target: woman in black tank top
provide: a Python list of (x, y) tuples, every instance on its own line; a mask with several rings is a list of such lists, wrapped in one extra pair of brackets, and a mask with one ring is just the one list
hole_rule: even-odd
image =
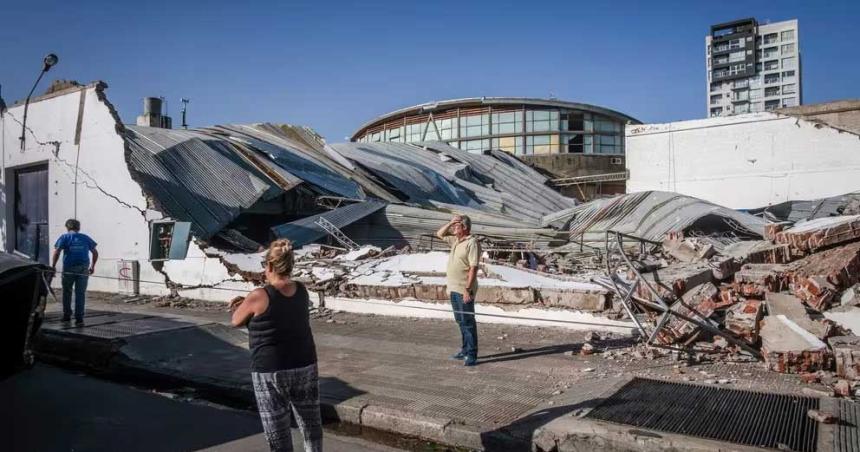
[(263, 262), (267, 283), (265, 287), (253, 290), (247, 297), (238, 297), (231, 301), (232, 323), (235, 327), (247, 326), (249, 335), (249, 346), (251, 353), (251, 371), (257, 403), (267, 440), (272, 450), (291, 450), (292, 444), (290, 431), (291, 415), (295, 416), (304, 438), (305, 449), (309, 451), (322, 451), (322, 433), (319, 406), (319, 395), (316, 351), (309, 320), (310, 303), (308, 293), (302, 284), (291, 280), (290, 275), (295, 261), (289, 240), (279, 240), (272, 243)]

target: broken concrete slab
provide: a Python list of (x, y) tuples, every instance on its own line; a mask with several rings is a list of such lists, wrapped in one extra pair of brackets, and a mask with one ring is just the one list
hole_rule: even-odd
[(860, 380), (860, 337), (856, 336), (833, 336), (828, 341), (832, 351), (836, 365), (836, 373), (838, 377), (854, 380)]
[(789, 294), (772, 292), (766, 294), (766, 303), (769, 316), (775, 316), (782, 315), (789, 319), (805, 330), (819, 338), (825, 340), (831, 330), (830, 326), (822, 322), (814, 320), (807, 312), (802, 300)]
[(800, 223), (790, 228), (775, 234), (775, 243), (788, 244), (801, 251), (812, 252), (825, 247), (860, 239), (860, 215), (851, 215), (850, 216), (824, 217)]
[(860, 305), (860, 284), (855, 284), (847, 289), (843, 292), (840, 298), (840, 306), (856, 306)]
[(692, 263), (707, 259), (714, 255), (716, 251), (713, 245), (707, 243), (703, 243), (693, 238), (687, 238), (685, 239), (674, 234), (670, 234), (663, 242), (663, 251), (682, 262)]
[(751, 344), (757, 344), (759, 336), (759, 324), (763, 312), (761, 300), (750, 299), (732, 306), (726, 313), (724, 324), (727, 330), (744, 339)]
[(784, 373), (805, 373), (830, 368), (833, 359), (825, 343), (783, 315), (764, 317), (760, 333), (762, 344), (761, 348), (768, 370)]
[[(663, 269), (643, 275), (643, 279), (650, 282), (661, 298), (668, 302), (675, 299), (691, 289), (699, 285), (712, 282), (713, 278), (712, 268), (706, 263), (674, 263)], [(637, 289), (637, 295), (646, 300), (656, 302), (656, 298), (644, 284), (640, 284)]]

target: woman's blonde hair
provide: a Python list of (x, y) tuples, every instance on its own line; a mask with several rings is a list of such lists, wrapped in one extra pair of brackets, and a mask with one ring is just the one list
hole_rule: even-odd
[(294, 265), (294, 255), (292, 245), (290, 241), (286, 239), (280, 239), (271, 243), (270, 247), (267, 251), (265, 256), (266, 264), (271, 266), (273, 272), (281, 276), (290, 276)]

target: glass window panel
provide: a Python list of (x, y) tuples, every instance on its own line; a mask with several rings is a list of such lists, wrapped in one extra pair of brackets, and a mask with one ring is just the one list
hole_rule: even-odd
[(793, 69), (795, 66), (795, 58), (793, 57), (789, 57), (791, 58), (786, 58), (782, 59), (782, 68), (785, 69)]
[(794, 53), (794, 48), (795, 48), (793, 43), (789, 43), (791, 44), (786, 44), (782, 45), (781, 50), (782, 54), (789, 54)]
[(794, 30), (786, 30), (781, 33), (781, 38), (783, 41), (792, 40), (794, 39)]
[(537, 110), (539, 111), (534, 111), (534, 120), (549, 120), (550, 118), (550, 113), (549, 111)]
[(426, 133), (424, 139), (426, 141), (437, 141), (441, 140), (433, 124), (428, 123), (427, 126)]

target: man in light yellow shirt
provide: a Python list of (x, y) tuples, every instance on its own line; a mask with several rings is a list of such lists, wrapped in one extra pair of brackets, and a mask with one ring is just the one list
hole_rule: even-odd
[(474, 302), (478, 289), (477, 272), (481, 251), (480, 244), (471, 233), (471, 219), (464, 215), (458, 215), (437, 230), (436, 236), (446, 242), (451, 247), (448, 260), (446, 273), (447, 277), (447, 291), (450, 297), (455, 320), (459, 326), (461, 334), (461, 351), (451, 357), (454, 359), (463, 359), (466, 366), (474, 366), (477, 360), (478, 342), (477, 327), (474, 315)]

